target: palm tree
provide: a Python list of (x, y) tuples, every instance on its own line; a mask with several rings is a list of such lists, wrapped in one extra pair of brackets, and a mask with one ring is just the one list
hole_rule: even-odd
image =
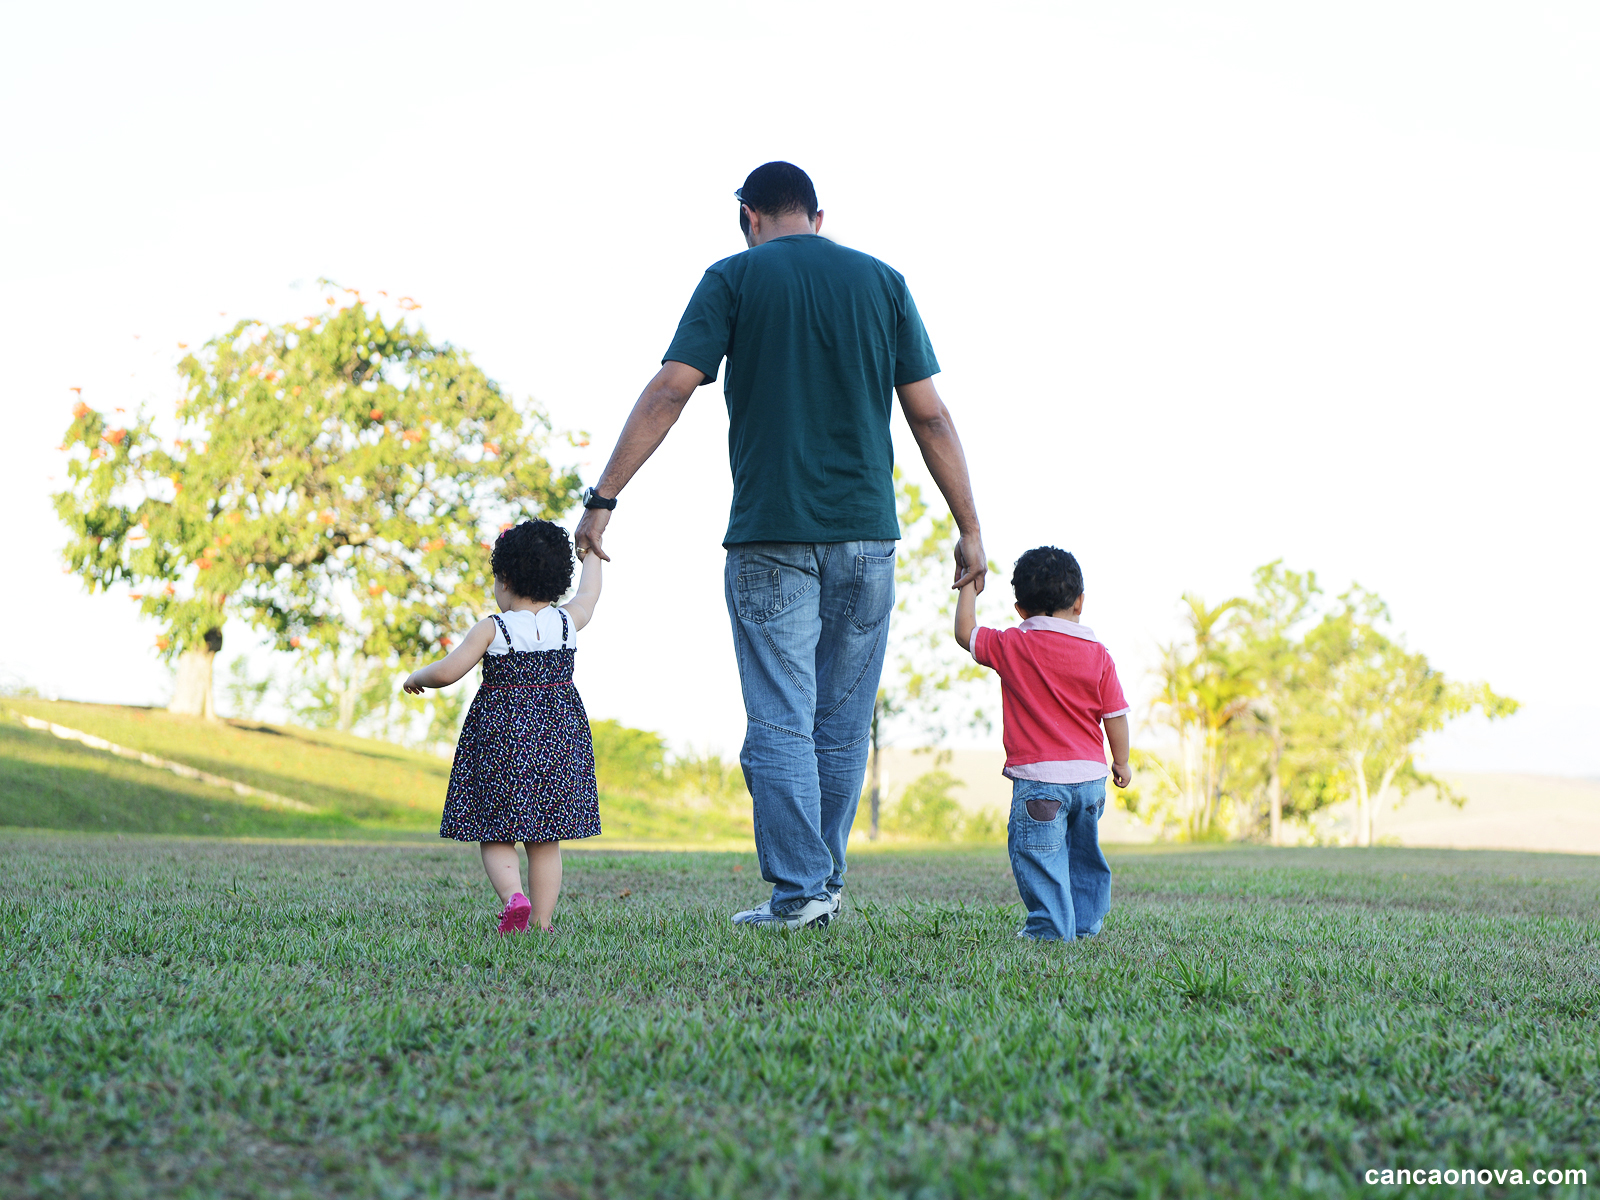
[(1235, 597), (1211, 608), (1198, 596), (1187, 593), (1183, 597), (1190, 637), (1187, 642), (1166, 645), (1160, 666), (1161, 692), (1153, 705), (1157, 718), (1174, 730), (1179, 739), (1180, 755), (1176, 776), (1168, 776), (1179, 797), (1185, 835), (1193, 840), (1217, 834), (1227, 774), (1227, 743), (1238, 717), (1248, 711), (1255, 688), (1253, 663), (1239, 650), (1233, 637), (1233, 614), (1244, 611), (1247, 602)]

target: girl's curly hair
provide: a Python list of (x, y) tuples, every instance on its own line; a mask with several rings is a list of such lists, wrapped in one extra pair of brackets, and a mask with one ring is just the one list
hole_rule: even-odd
[(494, 576), (516, 595), (529, 600), (556, 602), (570, 589), (574, 569), (572, 545), (564, 528), (549, 521), (534, 519), (505, 530), (499, 536), (492, 550), (491, 565)]
[(1085, 589), (1079, 564), (1072, 554), (1052, 546), (1044, 546), (1027, 551), (1016, 561), (1012, 581), (1016, 602), (1026, 611), (1033, 614), (1049, 614), (1072, 606)]

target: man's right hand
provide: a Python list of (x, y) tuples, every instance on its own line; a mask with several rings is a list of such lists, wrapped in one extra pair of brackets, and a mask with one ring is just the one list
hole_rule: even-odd
[(976, 593), (981, 593), (984, 588), (988, 569), (988, 561), (984, 552), (981, 533), (974, 533), (961, 536), (955, 548), (955, 570), (953, 590), (958, 590), (970, 582), (974, 585)]
[(611, 561), (602, 548), (602, 537), (612, 515), (611, 510), (599, 508), (585, 510), (574, 534), (574, 544), (580, 558), (584, 553), (591, 552), (595, 554), (603, 561)]

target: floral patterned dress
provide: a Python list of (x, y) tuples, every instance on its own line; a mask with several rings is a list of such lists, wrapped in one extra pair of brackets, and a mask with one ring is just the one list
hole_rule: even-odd
[(563, 635), (561, 650), (516, 651), (502, 617), (492, 617), (511, 652), (482, 659), (483, 681), (470, 706), (457, 744), (439, 836), (463, 841), (538, 842), (593, 837), (601, 832), (592, 738), (584, 705), (572, 681), (576, 649), (568, 645), (568, 615), (560, 610)]

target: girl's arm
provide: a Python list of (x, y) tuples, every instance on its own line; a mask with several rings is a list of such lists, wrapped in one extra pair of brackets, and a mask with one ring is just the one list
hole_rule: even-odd
[(448, 686), (460, 680), (482, 659), (496, 632), (496, 626), (492, 619), (486, 618), (476, 624), (456, 647), (444, 659), (420, 668), (409, 675), (402, 686), (410, 694), (421, 694), (424, 688), (438, 688)]
[(964, 584), (960, 590), (954, 618), (954, 638), (965, 652), (971, 653), (973, 632), (976, 625), (976, 616), (975, 611), (977, 591), (977, 580)]
[(601, 591), (602, 581), (601, 555), (585, 547), (581, 552), (582, 566), (578, 590), (571, 600), (562, 607), (568, 613), (578, 630), (583, 629), (590, 621)]

